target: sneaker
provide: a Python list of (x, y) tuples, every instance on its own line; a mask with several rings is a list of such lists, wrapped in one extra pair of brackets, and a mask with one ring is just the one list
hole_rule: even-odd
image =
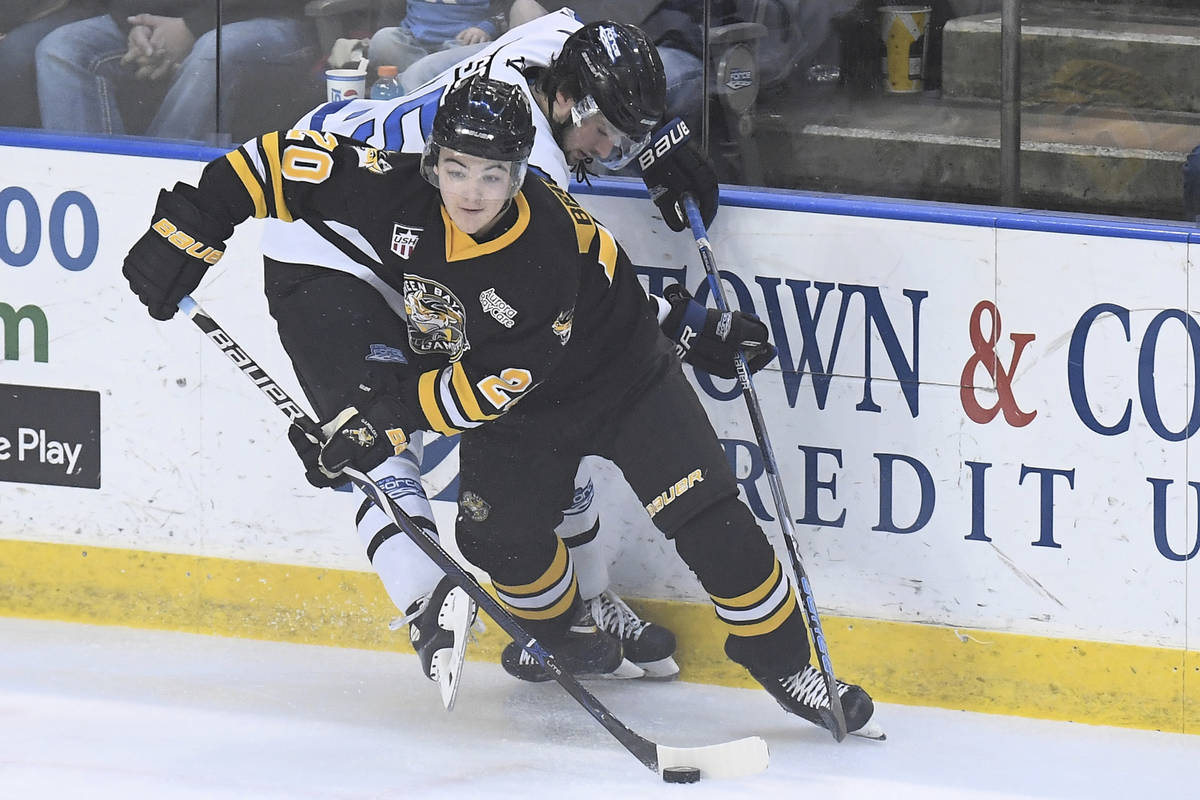
[(676, 638), (669, 629), (641, 618), (611, 590), (606, 590), (598, 596), (586, 601), (585, 605), (598, 626), (603, 630), (620, 639), (625, 657), (643, 670), (647, 679), (669, 680), (678, 676), (679, 668), (673, 657), (676, 647)]
[[(825, 680), (821, 672), (810, 664), (797, 673), (787, 676), (766, 678), (750, 673), (786, 711), (797, 715), (823, 728), (830, 728), (825, 717), (831, 714)], [(874, 710), (873, 702), (867, 693), (859, 686), (837, 681), (838, 691), (842, 704), (848, 732), (858, 731), (868, 725)]]
[[(599, 676), (623, 678), (642, 676), (643, 671), (623, 657), (620, 640), (599, 628), (585, 606), (563, 636), (546, 639), (542, 642), (565, 672), (580, 677)], [(525, 681), (544, 682), (551, 677), (536, 658), (514, 640), (504, 648), (501, 657), (501, 665), (511, 675)]]
[(444, 705), (448, 711), (452, 709), (457, 692), (466, 646), (473, 630), (482, 630), (482, 624), (477, 618), (477, 606), (464, 590), (446, 577), (441, 580), (432, 592), (420, 598), (410, 605), (405, 616), (394, 621), (390, 627), (395, 630), (408, 623), (410, 640), (419, 657), (424, 674), (439, 685)]

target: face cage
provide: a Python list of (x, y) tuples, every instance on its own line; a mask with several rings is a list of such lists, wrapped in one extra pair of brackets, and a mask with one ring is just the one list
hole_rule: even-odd
[[(436, 169), (442, 147), (430, 140), (426, 145), (421, 158), (420, 171), (425, 180), (436, 188), (441, 189)], [(528, 159), (517, 162), (504, 162), (510, 164), (510, 179), (507, 193), (504, 199), (509, 200), (516, 196), (524, 182), (527, 170)], [(466, 155), (474, 155), (463, 151), (454, 152), (462, 152)], [(483, 156), (475, 156), (481, 158), (487, 158)]]
[(601, 110), (592, 96), (588, 95), (575, 103), (570, 112), (572, 123), (577, 127), (592, 116), (599, 115), (608, 130), (608, 134), (613, 146), (609, 156), (598, 161), (611, 171), (622, 168), (635, 158), (648, 143), (653, 132), (649, 130), (639, 137), (630, 136), (611, 123)]

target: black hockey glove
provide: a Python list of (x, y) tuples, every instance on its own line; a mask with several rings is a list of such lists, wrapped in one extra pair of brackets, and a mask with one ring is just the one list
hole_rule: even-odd
[(365, 473), (377, 467), (392, 456), (401, 454), (408, 447), (408, 438), (401, 422), (405, 415), (404, 405), (394, 397), (360, 385), (354, 404), (343, 410), (332, 420), (322, 426), (323, 442), (294, 424), (289, 428), (288, 437), (304, 464), (308, 481), (317, 488), (337, 487), (345, 483), (344, 469), (351, 468)]
[(673, 231), (682, 231), (690, 227), (681, 197), (686, 192), (695, 198), (706, 228), (716, 216), (719, 200), (719, 189), (715, 172), (710, 161), (697, 145), (689, 139), (690, 132), (685, 122), (677, 118), (657, 132), (639, 156), (638, 161), (645, 183), (664, 220)]
[(178, 302), (198, 286), (207, 269), (222, 257), (226, 239), (233, 233), (233, 225), (212, 216), (199, 208), (193, 200), (198, 190), (186, 184), (178, 183), (173, 191), (161, 190), (150, 229), (134, 244), (125, 259), (122, 271), (131, 288), (155, 319), (168, 320), (174, 315)]
[(676, 343), (676, 352), (683, 362), (716, 376), (726, 378), (737, 377), (734, 354), (740, 349), (744, 352), (750, 372), (754, 373), (761, 369), (775, 357), (776, 349), (769, 341), (769, 333), (765, 324), (755, 315), (736, 311), (723, 313), (700, 305), (682, 285), (674, 284), (665, 288), (664, 297), (672, 306), (661, 327), (665, 334)]

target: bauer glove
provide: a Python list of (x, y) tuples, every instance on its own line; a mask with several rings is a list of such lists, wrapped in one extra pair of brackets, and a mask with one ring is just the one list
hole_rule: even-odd
[(690, 194), (696, 199), (705, 226), (710, 226), (717, 212), (719, 200), (719, 189), (715, 172), (707, 156), (689, 138), (690, 132), (686, 123), (677, 118), (657, 132), (638, 157), (638, 163), (651, 198), (659, 209), (666, 224), (674, 231), (684, 231), (689, 225), (682, 198), (685, 193)]
[(716, 376), (726, 378), (736, 378), (735, 353), (743, 350), (750, 373), (758, 372), (775, 357), (776, 348), (768, 342), (769, 334), (767, 327), (757, 316), (739, 311), (723, 312), (700, 305), (682, 285), (674, 284), (666, 288), (664, 296), (671, 308), (661, 325), (663, 332), (676, 344), (676, 352), (683, 362)]
[(198, 286), (207, 269), (222, 257), (226, 239), (233, 233), (233, 226), (208, 214), (195, 204), (196, 188), (178, 182), (173, 191), (161, 190), (154, 213), (152, 226), (133, 246), (124, 260), (123, 273), (133, 291), (156, 320), (168, 320), (174, 315), (179, 301)]
[(321, 439), (293, 424), (288, 432), (289, 439), (304, 463), (308, 481), (317, 488), (335, 487), (347, 482), (342, 470), (349, 468), (365, 473), (374, 469), (391, 457), (403, 453), (408, 445), (408, 438), (401, 421), (405, 415), (404, 405), (397, 398), (360, 385), (354, 403), (323, 425)]

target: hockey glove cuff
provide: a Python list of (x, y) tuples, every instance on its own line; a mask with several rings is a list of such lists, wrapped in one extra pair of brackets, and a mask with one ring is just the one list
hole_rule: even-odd
[(676, 352), (683, 362), (716, 376), (726, 378), (736, 378), (735, 353), (743, 351), (751, 374), (759, 371), (776, 356), (776, 348), (770, 344), (768, 327), (755, 315), (738, 311), (722, 312), (701, 306), (682, 285), (674, 284), (665, 288), (664, 297), (672, 307), (661, 325), (663, 332), (676, 344)]
[(307, 480), (318, 488), (336, 487), (346, 482), (343, 471), (349, 467), (364, 473), (373, 470), (389, 458), (403, 453), (408, 448), (408, 437), (402, 424), (406, 416), (404, 405), (395, 397), (360, 385), (356, 394), (355, 402), (322, 426), (322, 442), (316, 441), (314, 436), (293, 425), (289, 432), (289, 438), (305, 466)]
[(705, 226), (709, 226), (715, 217), (719, 202), (719, 189), (715, 172), (710, 161), (697, 145), (689, 139), (690, 132), (685, 122), (677, 118), (657, 132), (639, 156), (638, 163), (651, 198), (658, 207), (666, 224), (674, 231), (682, 231), (690, 226), (682, 202), (683, 193), (691, 194), (696, 200)]
[(321, 451), (321, 442), (317, 436), (307, 433), (294, 422), (287, 430), (288, 439), (299, 456), (305, 467), (305, 477), (310, 484), (317, 488), (338, 488), (347, 483), (348, 479), (341, 475), (331, 478), (322, 471), (319, 465), (319, 459)]
[(155, 319), (168, 320), (174, 315), (178, 302), (198, 286), (207, 269), (222, 257), (226, 241), (233, 232), (233, 226), (210, 215), (196, 205), (197, 189), (186, 184), (178, 183), (173, 191), (161, 190), (155, 210), (152, 226), (134, 245), (126, 257), (122, 271), (133, 291)]

